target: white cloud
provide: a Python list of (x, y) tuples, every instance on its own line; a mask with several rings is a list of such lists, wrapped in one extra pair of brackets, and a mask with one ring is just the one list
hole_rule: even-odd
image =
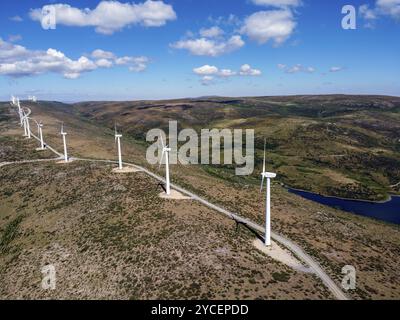
[(219, 69), (218, 67), (209, 65), (204, 65), (200, 67), (193, 69), (193, 72), (197, 75), (201, 76), (201, 83), (204, 85), (209, 85), (215, 83), (216, 78), (224, 79), (236, 76), (258, 76), (262, 74), (261, 70), (251, 68), (251, 66), (247, 64), (241, 65), (241, 69), (237, 72), (230, 69)]
[[(176, 14), (172, 6), (164, 3), (163, 1), (156, 1), (148, 0), (142, 3), (121, 3), (117, 1), (101, 1), (96, 8), (92, 10), (88, 8), (82, 9), (70, 6), (69, 4), (59, 4), (47, 5), (47, 7), (53, 7), (56, 12), (56, 22), (61, 25), (81, 27), (95, 27), (96, 32), (109, 35), (126, 27), (139, 24), (148, 27), (159, 27), (164, 25), (169, 21), (176, 19)], [(41, 21), (42, 17), (42, 8), (38, 8), (30, 10), (30, 17), (35, 21)]]
[(21, 59), (28, 55), (29, 51), (25, 48), (23, 46), (17, 45), (7, 42), (3, 41), (0, 37), (0, 62), (9, 62), (13, 60), (14, 59)]
[(101, 58), (103, 59), (100, 59), (96, 61), (96, 65), (100, 67), (109, 68), (113, 65), (113, 62), (107, 59)]
[(204, 65), (204, 66), (196, 68), (193, 69), (193, 72), (198, 75), (210, 75), (217, 74), (219, 70), (218, 69), (217, 67), (208, 65)]
[(209, 38), (213, 38), (221, 36), (225, 33), (224, 32), (221, 28), (217, 26), (213, 26), (213, 27), (206, 29), (204, 28), (200, 30), (200, 34), (202, 37)]
[(343, 70), (345, 68), (341, 67), (333, 66), (335, 67), (331, 67), (329, 71), (332, 72), (338, 72)]
[(202, 85), (206, 85), (204, 86), (212, 84), (214, 80), (214, 77), (212, 76), (203, 76), (201, 80)]
[(222, 69), (221, 71), (220, 69), (219, 76), (225, 78), (231, 77), (237, 75), (237, 72), (233, 71), (229, 69)]
[(374, 27), (376, 20), (381, 17), (390, 17), (395, 20), (400, 21), (400, 0), (377, 0), (374, 7), (370, 7), (368, 4), (364, 4), (359, 7), (359, 15), (368, 22), (364, 25), (367, 27)]
[(313, 73), (317, 70), (315, 68), (310, 66), (308, 67), (306, 67), (300, 64), (297, 64), (291, 67), (288, 66), (284, 64), (278, 64), (278, 68), (286, 72), (286, 73), (293, 74), (302, 72), (307, 73)]
[(359, 7), (359, 13), (364, 19), (371, 20), (375, 20), (377, 17), (375, 10), (369, 8), (371, 7), (367, 4), (364, 4)]
[(302, 1), (298, 0), (252, 0), (253, 3), (257, 5), (263, 6), (280, 7), (287, 7), (291, 6), (295, 7), (300, 5)]
[[(9, 42), (3, 41), (0, 37), (0, 75), (5, 75), (14, 77), (33, 76), (51, 72), (61, 74), (68, 79), (76, 79), (83, 73), (92, 71), (101, 68), (110, 68), (118, 58), (114, 56), (114, 60), (101, 58), (94, 61), (87, 57), (83, 56), (76, 60), (71, 59), (61, 52), (49, 47), (48, 51), (36, 50), (29, 50), (22, 46), (13, 44)], [(131, 71), (142, 71), (147, 67), (148, 57), (128, 57), (131, 59), (126, 63)], [(100, 50), (94, 50), (94, 56), (101, 51), (107, 52)]]
[(263, 44), (271, 40), (275, 45), (279, 45), (286, 41), (292, 34), (296, 26), (293, 14), (290, 10), (272, 10), (270, 11), (262, 11), (254, 13), (245, 19), (244, 25), (241, 29), (241, 33), (247, 35), (251, 39), (261, 44)]
[(115, 59), (115, 55), (111, 52), (102, 50), (101, 49), (97, 49), (92, 52), (91, 56), (96, 59)]
[(249, 64), (245, 64), (241, 66), (239, 74), (243, 76), (257, 76), (261, 75), (261, 71), (257, 69), (252, 69), (250, 65)]
[(380, 13), (384, 15), (388, 15), (395, 19), (399, 20), (400, 18), (400, 0), (377, 0), (376, 5), (377, 8), (379, 12)]
[(283, 70), (286, 69), (287, 66), (284, 64), (279, 64), (277, 65), (279, 69)]
[(134, 57), (131, 62), (130, 65), (129, 70), (135, 72), (140, 72), (144, 71), (147, 67), (149, 60), (147, 57), (141, 56), (143, 57)]
[(230, 26), (238, 26), (241, 24), (241, 20), (235, 15), (234, 14), (230, 14), (230, 15), (226, 17), (224, 16), (220, 16), (215, 18), (211, 16), (208, 17), (208, 21), (217, 25)]
[(127, 56), (123, 56), (125, 57), (116, 58), (114, 62), (118, 65), (126, 65), (128, 66), (130, 71), (136, 72), (140, 72), (144, 71), (147, 67), (148, 63), (150, 62), (149, 58), (144, 56), (133, 57)]
[(199, 56), (210, 56), (214, 57), (229, 53), (239, 49), (244, 46), (244, 42), (240, 35), (235, 35), (226, 40), (213, 40), (202, 37), (202, 38), (195, 39), (181, 40), (177, 42), (170, 45), (172, 47), (176, 49), (184, 49), (188, 50), (191, 54)]

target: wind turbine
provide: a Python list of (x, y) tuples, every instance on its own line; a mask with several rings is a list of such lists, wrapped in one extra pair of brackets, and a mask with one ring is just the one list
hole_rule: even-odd
[(68, 162), (67, 145), (66, 142), (66, 137), (67, 133), (65, 132), (64, 131), (63, 122), (62, 122), (60, 134), (62, 135), (64, 148), (64, 156), (65, 162)]
[(43, 125), (41, 120), (38, 125), (39, 134), (41, 147), (40, 146), (40, 150), (44, 150), (45, 148), (44, 146), (43, 135), (42, 131)]
[(40, 148), (37, 149), (38, 151), (43, 150), (45, 150), (42, 131), (43, 126), (42, 121), (38, 122), (34, 119), (32, 119), (36, 122), (38, 130), (38, 135), (40, 139)]
[(29, 138), (30, 140), (31, 136), (30, 127), (28, 117), (24, 110), (21, 107), (21, 111), (23, 115), (22, 119), (23, 121), (24, 131), (24, 135), (22, 136)]
[(22, 115), (21, 120), (23, 124), (24, 130), (24, 132), (23, 136), (26, 137), (27, 137), (27, 127), (25, 119), (25, 115), (24, 111), (21, 111)]
[(276, 177), (276, 173), (274, 173), (266, 172), (266, 140), (264, 140), (264, 153), (263, 166), (263, 170), (261, 174), (262, 178), (260, 192), (262, 191), (264, 183), (264, 179), (266, 178), (266, 213), (265, 234), (265, 245), (267, 246), (271, 246), (271, 221), (270, 200), (271, 196), (270, 195), (270, 180)]
[(167, 146), (169, 145), (164, 145), (164, 142), (161, 133), (161, 140), (162, 148), (163, 148), (161, 157), (160, 162), (159, 168), (161, 167), (162, 161), (165, 155), (165, 168), (166, 176), (165, 174), (166, 180), (166, 193), (169, 197), (170, 193), (170, 186), (169, 167), (169, 153), (171, 150), (172, 149)]
[(121, 146), (121, 142), (122, 134), (118, 134), (117, 131), (117, 127), (115, 123), (115, 142), (117, 143), (118, 149), (118, 162), (119, 164), (118, 169), (121, 170), (123, 169), (122, 163)]
[(24, 122), (23, 116), (23, 112), (21, 107), (20, 104), (19, 98), (16, 98), (16, 104), (18, 108), (18, 112), (20, 117), (20, 125), (22, 128), (23, 124), (23, 120)]

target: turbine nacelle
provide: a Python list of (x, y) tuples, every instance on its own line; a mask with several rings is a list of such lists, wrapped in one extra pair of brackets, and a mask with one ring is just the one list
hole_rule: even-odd
[(276, 178), (277, 174), (276, 173), (264, 172), (260, 174), (262, 175), (261, 176), (264, 178)]

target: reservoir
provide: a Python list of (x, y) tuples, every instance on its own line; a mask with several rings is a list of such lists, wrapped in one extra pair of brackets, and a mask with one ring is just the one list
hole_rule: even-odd
[(289, 192), (296, 194), (306, 199), (325, 205), (336, 208), (359, 215), (373, 218), (396, 224), (400, 224), (400, 196), (392, 196), (391, 200), (383, 203), (363, 201), (352, 200), (323, 196), (310, 192), (291, 189), (289, 187)]

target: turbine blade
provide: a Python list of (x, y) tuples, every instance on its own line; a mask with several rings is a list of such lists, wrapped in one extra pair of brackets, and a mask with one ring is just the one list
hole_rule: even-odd
[(165, 145), (163, 139), (163, 135), (160, 129), (160, 135), (162, 147), (165, 148)]
[(266, 139), (264, 139), (264, 150), (263, 165), (263, 172), (265, 172), (266, 168)]
[(263, 189), (264, 178), (264, 176), (263, 174), (262, 178), (260, 190), (261, 193)]
[(165, 152), (163, 147), (163, 149), (162, 154), (160, 159), (159, 168), (160, 170), (161, 167)]

